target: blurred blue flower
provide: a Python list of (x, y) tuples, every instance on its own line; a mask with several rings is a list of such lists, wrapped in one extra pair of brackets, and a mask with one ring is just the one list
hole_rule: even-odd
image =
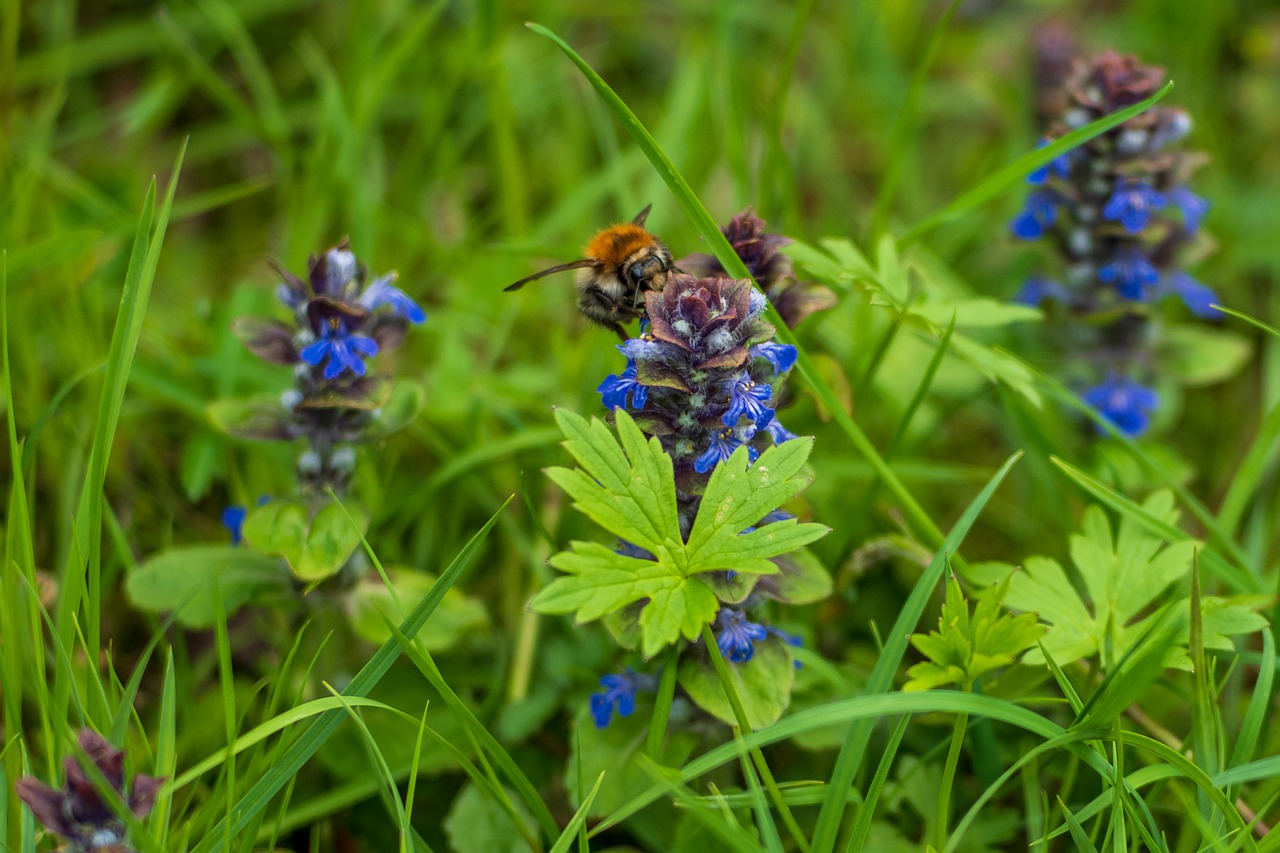
[(1147, 225), (1152, 212), (1165, 206), (1167, 200), (1148, 183), (1125, 178), (1118, 180), (1113, 193), (1103, 210), (1103, 217), (1110, 220), (1119, 221), (1126, 230), (1135, 234), (1143, 230)]
[(628, 717), (634, 712), (636, 692), (641, 688), (640, 679), (634, 671), (627, 669), (623, 673), (605, 675), (600, 678), (600, 683), (604, 690), (591, 696), (589, 701), (591, 714), (597, 727), (602, 729), (608, 727), (615, 709), (620, 717)]
[(363, 359), (378, 354), (378, 345), (372, 338), (347, 331), (345, 323), (339, 321), (326, 326), (321, 338), (303, 349), (299, 356), (307, 363), (316, 366), (327, 358), (328, 362), (323, 373), (324, 379), (331, 381), (336, 379), (349, 368), (356, 376), (364, 376), (367, 369)]
[(655, 555), (646, 549), (624, 540), (618, 539), (618, 547), (614, 549), (615, 553), (620, 555), (648, 561), (656, 561)]
[(1147, 296), (1147, 289), (1156, 284), (1159, 279), (1159, 272), (1141, 249), (1131, 247), (1117, 252), (1108, 263), (1102, 266), (1098, 272), (1098, 279), (1106, 283), (1113, 284), (1123, 298), (1134, 301), (1144, 301)]
[(757, 523), (761, 526), (782, 521), (791, 520), (797, 518), (794, 514), (780, 509), (776, 509), (768, 514)]
[(720, 627), (716, 637), (717, 646), (726, 660), (732, 663), (745, 663), (750, 661), (754, 654), (754, 643), (764, 640), (768, 635), (767, 629), (763, 626), (749, 621), (744, 612), (728, 608), (721, 608), (717, 618)]
[(1042, 276), (1031, 276), (1024, 283), (1022, 287), (1012, 299), (1013, 303), (1036, 308), (1046, 301), (1051, 299), (1062, 302), (1068, 301), (1069, 294), (1066, 288), (1057, 282)]
[[(1094, 408), (1122, 432), (1131, 437), (1137, 437), (1143, 434), (1149, 426), (1150, 413), (1158, 406), (1159, 398), (1155, 391), (1127, 377), (1112, 374), (1101, 384), (1086, 391), (1083, 396), (1084, 401)], [(1105, 430), (1098, 426), (1098, 432), (1105, 435)]]
[(1186, 231), (1193, 234), (1198, 230), (1204, 216), (1210, 208), (1209, 202), (1184, 186), (1180, 186), (1167, 191), (1166, 196), (1168, 202), (1179, 209), (1182, 214)]
[(1011, 230), (1014, 236), (1023, 239), (1038, 239), (1056, 221), (1058, 197), (1052, 190), (1036, 190), (1029, 195), (1023, 209), (1011, 223)]
[(416, 302), (402, 291), (391, 284), (396, 278), (396, 273), (390, 273), (377, 279), (368, 286), (359, 298), (358, 303), (371, 310), (383, 305), (390, 305), (395, 313), (407, 319), (412, 323), (417, 324), (426, 321), (426, 314)]
[(229, 531), (232, 546), (237, 546), (241, 544), (243, 536), (243, 525), (247, 516), (247, 507), (240, 505), (230, 505), (223, 510), (221, 518), (222, 525)]
[[(1079, 150), (1074, 148), (1064, 152), (1032, 172), (1027, 177), (1027, 183), (1036, 186), (1040, 186), (1046, 183), (1051, 174), (1065, 181), (1069, 174), (1072, 156)], [(1043, 148), (1049, 145), (1053, 140), (1043, 137), (1037, 144), (1037, 148)]]
[(609, 409), (628, 408), (628, 394), (631, 398), (631, 408), (636, 410), (643, 409), (648, 397), (649, 388), (637, 381), (637, 366), (634, 360), (629, 360), (622, 374), (608, 376), (596, 389), (601, 395), (604, 406)]
[(772, 366), (775, 376), (787, 372), (793, 368), (799, 355), (797, 350), (793, 345), (765, 342), (751, 347), (750, 352), (753, 357), (766, 359)]
[(797, 438), (797, 435), (791, 432), (780, 423), (775, 416), (762, 430), (772, 438), (774, 445), (781, 444), (792, 439)]
[(1166, 277), (1161, 286), (1161, 291), (1178, 296), (1194, 316), (1206, 319), (1222, 319), (1223, 313), (1212, 306), (1221, 302), (1213, 289), (1203, 284), (1185, 272), (1177, 271)]
[(736, 426), (740, 418), (745, 416), (753, 422), (757, 429), (762, 429), (773, 417), (775, 411), (764, 404), (771, 399), (773, 389), (768, 385), (754, 382), (748, 373), (744, 372), (737, 377), (729, 380), (727, 384), (730, 395), (730, 406), (722, 417), (722, 422), (727, 426)]

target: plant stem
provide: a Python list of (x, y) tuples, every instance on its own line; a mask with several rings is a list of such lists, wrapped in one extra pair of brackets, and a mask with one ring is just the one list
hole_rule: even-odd
[[(731, 676), (728, 665), (720, 651), (710, 626), (708, 623), (702, 627), (702, 638), (738, 723), (734, 737), (751, 734), (753, 730), (748, 720), (746, 712)], [(799, 849), (807, 853), (809, 845), (778, 788), (761, 750), (756, 746), (750, 750), (751, 757), (760, 776), (783, 821)]]
[(655, 761), (660, 763), (660, 754), (674, 696), (679, 658), (679, 646), (673, 645), (668, 651), (663, 669), (648, 733), (646, 745), (646, 754)]
[(957, 716), (953, 729), (951, 742), (943, 772), (943, 776), (938, 798), (933, 846), (940, 850), (945, 845), (950, 808), (950, 796), (967, 726), (968, 715), (962, 713)]

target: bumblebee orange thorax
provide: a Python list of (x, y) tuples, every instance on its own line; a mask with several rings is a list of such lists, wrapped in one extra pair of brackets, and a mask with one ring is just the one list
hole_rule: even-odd
[(599, 261), (602, 266), (615, 267), (627, 260), (636, 251), (655, 244), (657, 240), (641, 226), (629, 223), (616, 225), (602, 230), (591, 239), (584, 251), (586, 257)]

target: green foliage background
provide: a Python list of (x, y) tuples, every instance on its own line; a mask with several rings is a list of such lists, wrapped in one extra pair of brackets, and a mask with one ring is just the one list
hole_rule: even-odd
[[(1035, 145), (1032, 34), (1049, 17), (1072, 19), (1084, 52), (1113, 47), (1164, 67), (1196, 124), (1188, 143), (1211, 157), (1192, 185), (1214, 205), (1205, 224), (1219, 245), (1196, 271), (1231, 307), (1274, 324), (1278, 311), (1275, 199), (1280, 197), (1280, 10), (1263, 3), (967, 2), (953, 16), (910, 112), (911, 83), (945, 3), (335, 2), (212, 0), (150, 4), (47, 2), (5, 5), (0, 44), (0, 245), (6, 250), (10, 412), (25, 445), (2, 461), (9, 479), (20, 469), (30, 512), (34, 565), (55, 575), (79, 547), (71, 521), (86, 481), (113, 326), (148, 182), (159, 173), (162, 188), (185, 139), (188, 147), (105, 474), (101, 582), (92, 592), (116, 672), (130, 673), (159, 622), (128, 607), (119, 580), (141, 560), (170, 546), (222, 541), (221, 507), (291, 492), (294, 449), (229, 440), (206, 415), (210, 401), (287, 388), (287, 371), (258, 363), (229, 331), (240, 314), (278, 315), (268, 257), (298, 271), (308, 255), (349, 234), (356, 254), (376, 270), (395, 268), (430, 316), (395, 355), (397, 373), (426, 387), (426, 410), (404, 431), (363, 452), (353, 493), (370, 512), (368, 540), (383, 562), (440, 573), (509, 495), (518, 492), (461, 584), (488, 612), (439, 662), (448, 682), (540, 787), (554, 788), (570, 749), (569, 719), (615, 660), (605, 631), (532, 616), (525, 604), (551, 577), (549, 544), (599, 536), (539, 471), (566, 461), (551, 409), (598, 413), (597, 383), (622, 367), (612, 337), (575, 317), (570, 282), (557, 277), (504, 296), (502, 286), (548, 264), (576, 257), (592, 230), (655, 203), (649, 225), (679, 256), (704, 248), (660, 178), (576, 69), (550, 43), (521, 26), (534, 19), (572, 43), (646, 124), (718, 222), (750, 204), (778, 231), (813, 245), (826, 236), (849, 239), (871, 257), (882, 234), (899, 235)], [(920, 408), (911, 404), (937, 340), (896, 328), (893, 314), (850, 289), (837, 307), (800, 328), (801, 342), (900, 479), (944, 531), (1013, 451), (1028, 454), (987, 505), (963, 548), (968, 560), (1017, 563), (1033, 553), (1068, 562), (1068, 542), (1091, 498), (1055, 457), (1140, 501), (1161, 480), (1115, 443), (1101, 443), (1050, 397), (1038, 408), (949, 352)], [(816, 437), (805, 515), (834, 529), (812, 549), (838, 579), (836, 597), (787, 616), (850, 681), (866, 680), (883, 634), (936, 545), (902, 525), (902, 509), (803, 384), (795, 381), (787, 427)], [(1274, 436), (1245, 456), (1280, 395), (1280, 347), (1256, 328), (1228, 320), (1253, 357), (1231, 379), (1169, 398), (1146, 449), (1159, 471), (1209, 506), (1234, 542), (1231, 564), (1246, 580), (1225, 591), (1274, 592), (1278, 581)], [(264, 667), (248, 638), (287, 650), (285, 623), (270, 612), (231, 627), (237, 667), (220, 666), (208, 636), (174, 638), (174, 681), (148, 675), (139, 691), (139, 721), (153, 726), (164, 689), (176, 691), (178, 769), (224, 746)], [(1018, 186), (902, 248), (912, 284), (943, 308), (982, 296), (1006, 299), (1036, 265), (1036, 251), (1010, 239), (1005, 223), (1022, 202)], [(296, 823), (385, 842), (382, 805), (369, 785), (344, 799), (305, 789), (297, 801), (315, 805)], [(1053, 369), (1033, 323), (993, 329), (957, 320), (957, 331)], [(421, 782), (422, 831), (436, 849), (459, 776), (453, 770)], [(1190, 725), (1186, 683), (1170, 675), (1149, 700), (1163, 726), (1182, 732)], [(1221, 724), (1232, 731), (1246, 713), (1250, 682), (1239, 672), (1225, 687)], [(1240, 340), (1203, 343), (1191, 369), (1243, 360)], [(335, 684), (349, 678), (373, 647), (352, 657), (328, 650), (317, 665)], [(416, 717), (423, 703), (405, 679), (380, 699)], [(920, 756), (931, 747), (914, 730), (903, 747)], [(1257, 755), (1280, 752), (1278, 738), (1264, 733)], [(553, 803), (562, 827), (577, 804)], [(351, 726), (339, 735), (364, 759)], [(431, 699), (447, 732), (446, 698)], [(1275, 786), (1266, 782), (1251, 799), (1266, 803)], [(22, 537), (7, 525), (11, 557)], [(1193, 518), (1188, 532), (1212, 540)]]

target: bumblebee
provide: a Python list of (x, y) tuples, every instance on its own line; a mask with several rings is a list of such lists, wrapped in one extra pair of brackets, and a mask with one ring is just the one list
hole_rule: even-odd
[(584, 317), (601, 326), (614, 329), (624, 341), (627, 337), (622, 325), (644, 315), (644, 292), (649, 291), (661, 292), (675, 271), (670, 251), (660, 240), (643, 227), (653, 205), (648, 205), (631, 222), (614, 225), (599, 231), (584, 248), (584, 258), (543, 270), (509, 285), (503, 292), (515, 291), (530, 282), (555, 273), (571, 270), (580, 270), (577, 281), (577, 307)]

